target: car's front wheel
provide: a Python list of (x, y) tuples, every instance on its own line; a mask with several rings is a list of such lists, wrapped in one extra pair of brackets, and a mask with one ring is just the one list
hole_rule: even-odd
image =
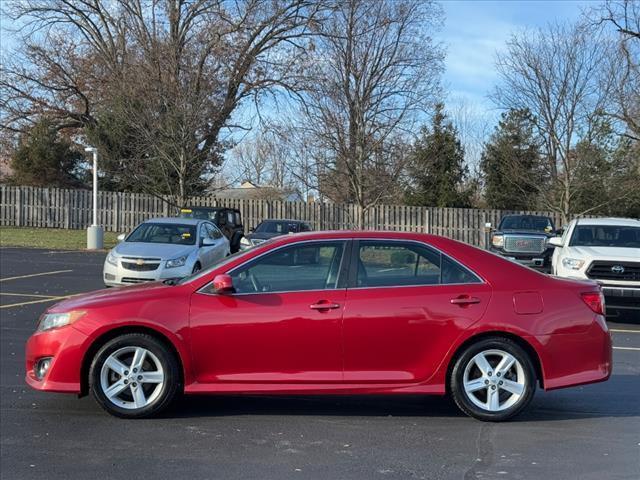
[(114, 338), (105, 344), (97, 353), (92, 362), (89, 373), (90, 388), (93, 395), (102, 408), (113, 415), (125, 418), (140, 418), (154, 415), (167, 408), (180, 390), (180, 378), (178, 362), (173, 354), (164, 343), (152, 336), (140, 333), (131, 333)]
[(535, 369), (527, 353), (516, 343), (509, 339), (497, 337), (481, 340), (469, 346), (457, 357), (450, 378), (450, 391), (457, 406), (468, 415), (484, 421), (504, 421), (520, 413), (529, 403), (533, 397), (536, 386)]

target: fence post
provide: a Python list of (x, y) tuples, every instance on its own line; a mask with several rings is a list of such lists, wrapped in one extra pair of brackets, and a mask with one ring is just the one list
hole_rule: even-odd
[(16, 204), (16, 220), (17, 226), (23, 226), (22, 223), (22, 187), (17, 187)]

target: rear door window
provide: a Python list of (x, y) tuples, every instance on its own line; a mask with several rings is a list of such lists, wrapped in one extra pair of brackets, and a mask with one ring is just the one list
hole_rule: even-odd
[(421, 244), (410, 242), (382, 241), (360, 241), (358, 254), (356, 260), (356, 287), (378, 287), (411, 286), (468, 283), (481, 283), (480, 279), (465, 267), (436, 250)]

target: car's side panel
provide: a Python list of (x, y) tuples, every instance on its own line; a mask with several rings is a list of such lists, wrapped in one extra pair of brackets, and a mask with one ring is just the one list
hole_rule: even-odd
[[(201, 383), (228, 382), (340, 382), (342, 378), (342, 352), (341, 325), (345, 294), (345, 289), (280, 293), (264, 293), (233, 295), (221, 295), (196, 293), (192, 296), (190, 317), (192, 338), (191, 349), (197, 381)], [(327, 310), (316, 310), (309, 307), (322, 301), (338, 304), (338, 308)]]
[[(422, 382), (431, 377), (453, 342), (465, 330), (480, 319), (491, 298), (491, 288), (485, 284), (444, 285), (386, 288), (356, 288), (348, 290), (344, 320), (344, 348), (345, 382)], [(450, 301), (463, 295), (478, 298), (479, 304), (453, 305)]]

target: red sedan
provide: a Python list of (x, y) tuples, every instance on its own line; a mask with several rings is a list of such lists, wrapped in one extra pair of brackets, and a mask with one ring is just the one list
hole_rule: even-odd
[(546, 390), (603, 381), (611, 375), (612, 342), (603, 315), (603, 297), (597, 284), (549, 277), (464, 243), (436, 236), (390, 232), (320, 232), (275, 238), (186, 279), (95, 292), (65, 300), (44, 313), (26, 348), (26, 382), (37, 390), (92, 395), (105, 410), (120, 417), (143, 417), (162, 411), (179, 394), (245, 393), (316, 394), (450, 394), (462, 411), (481, 420), (503, 421), (522, 411), (532, 399), (537, 385)]

